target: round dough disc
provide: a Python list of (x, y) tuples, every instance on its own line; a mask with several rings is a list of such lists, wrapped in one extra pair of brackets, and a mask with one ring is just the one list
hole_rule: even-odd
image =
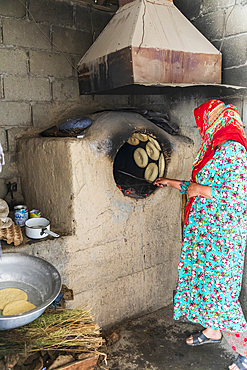
[(127, 142), (128, 143), (131, 145), (138, 145), (139, 144), (139, 140), (135, 137), (133, 136), (129, 138)]
[(143, 148), (137, 148), (134, 152), (134, 160), (138, 167), (143, 168), (147, 166), (148, 162), (148, 156), (146, 152)]
[(161, 149), (160, 145), (157, 140), (156, 140), (149, 136), (149, 141), (154, 144), (154, 145), (156, 148), (157, 149), (160, 151), (161, 151)]
[(11, 315), (17, 315), (31, 310), (37, 307), (33, 304), (25, 300), (16, 300), (18, 301), (11, 302), (6, 305), (3, 310), (3, 314), (4, 316)]
[(163, 153), (161, 153), (160, 156), (158, 164), (159, 170), (159, 177), (163, 177), (165, 168), (165, 162)]
[(20, 289), (12, 288), (8, 288), (0, 290), (0, 310), (4, 309), (4, 308), (8, 303), (19, 300), (25, 300), (25, 302), (28, 298), (27, 293)]
[(158, 166), (154, 163), (149, 163), (149, 164), (146, 169), (144, 175), (145, 180), (150, 183), (153, 183), (156, 179), (158, 175)]
[(158, 160), (160, 155), (160, 152), (150, 140), (146, 145), (146, 151), (149, 157), (153, 160)]
[(6, 218), (8, 216), (9, 212), (9, 207), (7, 203), (7, 202), (2, 199), (0, 199), (0, 218)]
[(149, 137), (148, 135), (140, 133), (134, 133), (132, 136), (143, 142), (144, 142), (148, 141)]

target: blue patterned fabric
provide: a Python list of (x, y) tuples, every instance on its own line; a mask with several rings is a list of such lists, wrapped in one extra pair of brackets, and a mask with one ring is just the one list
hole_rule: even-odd
[(181, 183), (179, 185), (179, 189), (180, 193), (185, 194), (188, 192), (188, 188), (190, 184), (190, 181), (181, 181)]
[[(199, 323), (205, 327), (210, 327), (231, 332), (242, 332), (247, 330), (247, 325), (238, 299), (241, 287), (245, 248), (247, 237), (247, 152), (241, 144), (232, 141), (228, 141), (216, 151), (214, 155), (196, 176), (197, 183), (211, 187), (212, 200), (199, 196), (195, 197), (189, 215), (188, 222), (185, 227), (180, 262), (178, 268), (177, 292), (174, 298), (174, 318), (178, 320), (180, 316), (186, 316), (190, 321)], [(181, 191), (187, 191), (185, 187), (181, 186)]]

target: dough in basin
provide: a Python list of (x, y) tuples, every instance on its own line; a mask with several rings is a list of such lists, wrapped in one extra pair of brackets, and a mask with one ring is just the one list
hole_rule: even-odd
[(9, 315), (17, 315), (31, 310), (35, 308), (36, 308), (36, 306), (29, 302), (25, 300), (16, 300), (18, 301), (11, 302), (6, 305), (3, 310), (3, 314), (4, 316)]
[(24, 300), (25, 302), (28, 298), (28, 297), (27, 293), (20, 289), (14, 288), (8, 288), (0, 290), (0, 310), (4, 309), (4, 308), (8, 303), (19, 300)]

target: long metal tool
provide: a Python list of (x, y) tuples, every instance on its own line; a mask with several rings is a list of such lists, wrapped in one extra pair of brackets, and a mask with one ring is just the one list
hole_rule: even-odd
[(118, 172), (122, 173), (129, 176), (134, 178), (137, 179), (144, 181), (147, 181), (143, 178), (140, 178), (128, 173), (121, 170), (118, 170)]
[[(138, 183), (140, 184), (131, 184), (131, 186), (148, 186), (151, 184), (149, 183), (142, 184)], [(126, 184), (117, 184), (120, 186), (126, 186)]]

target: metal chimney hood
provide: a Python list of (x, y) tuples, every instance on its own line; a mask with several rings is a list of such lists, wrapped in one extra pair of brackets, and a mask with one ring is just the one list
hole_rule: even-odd
[(221, 71), (222, 55), (190, 22), (176, 7), (171, 0), (136, 0), (132, 1), (120, 0), (120, 8), (80, 61), (78, 65), (80, 94), (96, 94), (105, 91), (131, 85), (160, 86), (187, 86), (193, 84), (221, 84)]

